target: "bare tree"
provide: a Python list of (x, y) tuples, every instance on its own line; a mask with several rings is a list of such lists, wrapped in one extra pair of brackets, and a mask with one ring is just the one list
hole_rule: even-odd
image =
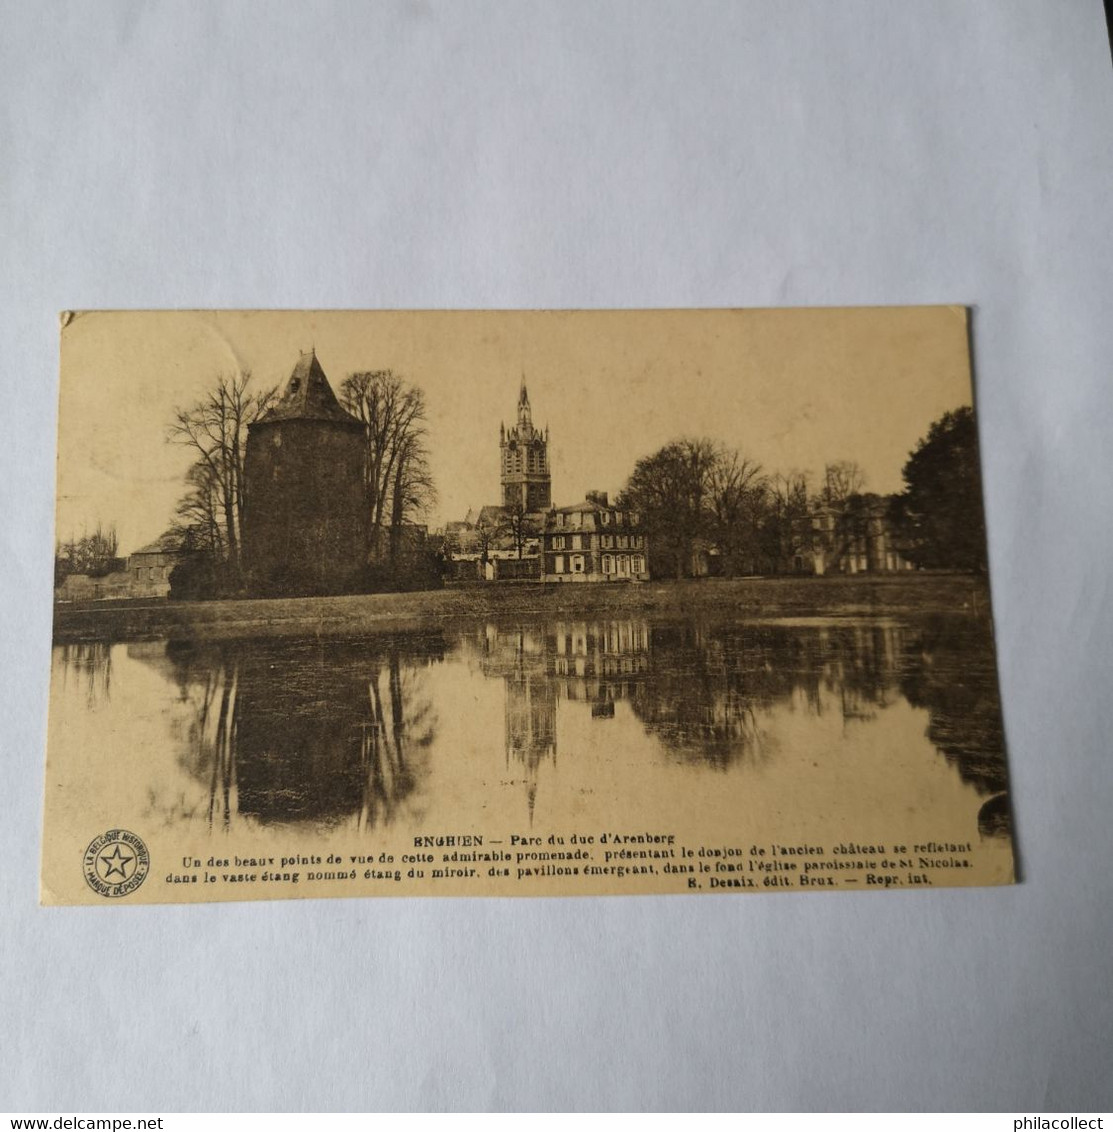
[[(190, 408), (175, 408), (167, 439), (193, 449), (199, 456), (187, 479), (202, 477), (217, 517), (227, 561), (235, 574), (240, 567), (240, 536), (245, 502), (244, 463), (248, 426), (263, 415), (275, 400), (277, 391), (272, 389), (257, 393), (250, 391), (251, 375), (244, 370), (238, 374), (218, 376), (209, 392)], [(191, 492), (198, 488), (195, 481), (191, 486)], [(204, 472), (194, 471), (200, 465)]]
[(479, 562), (485, 566), (489, 560), (492, 544), (498, 539), (498, 531), (496, 526), (487, 522), (481, 517), (475, 528), (475, 545), (479, 552)]
[(55, 555), (55, 586), (59, 586), (67, 575), (74, 574), (99, 576), (121, 567), (123, 561), (118, 558), (118, 538), (114, 523), (105, 528), (99, 524), (91, 534), (86, 533), (79, 540), (72, 536), (66, 541), (57, 543)]
[(826, 464), (824, 475), (824, 483), (821, 493), (823, 501), (828, 505), (837, 509), (843, 507), (850, 498), (861, 493), (866, 483), (865, 474), (855, 461), (842, 460)]
[(365, 425), (367, 443), (366, 482), (372, 525), (376, 532), (389, 531), (391, 558), (396, 554), (398, 537), (402, 526), (422, 513), (436, 498), (428, 463), (426, 405), (423, 391), (389, 370), (354, 373), (346, 378), (340, 388), (340, 399), (344, 408)]
[(223, 520), (219, 484), (210, 465), (205, 460), (198, 460), (189, 470), (186, 476), (187, 492), (176, 508), (174, 524), (171, 529), (183, 545), (192, 549), (210, 551), (222, 562), (227, 558), (227, 546), (222, 527)]
[(518, 559), (522, 558), (524, 547), (529, 538), (537, 535), (534, 527), (526, 512), (525, 506), (519, 496), (511, 505), (503, 508), (498, 526), (493, 535), (497, 538), (509, 538), (514, 544)]
[(806, 473), (797, 471), (774, 474), (766, 483), (765, 506), (760, 543), (766, 559), (766, 566), (776, 572), (781, 571), (783, 562), (800, 551), (811, 549), (812, 543), (810, 490)]
[(718, 445), (706, 438), (683, 438), (670, 443), (650, 456), (638, 461), (625, 489), (616, 502), (621, 508), (638, 511), (649, 534), (656, 562), (667, 561), (678, 579), (690, 573), (696, 540), (707, 535), (707, 507), (711, 474), (719, 455)]
[(767, 482), (760, 465), (732, 450), (720, 449), (708, 471), (707, 492), (708, 534), (719, 548), (728, 572), (732, 574), (737, 571), (742, 553), (750, 547), (752, 561), (766, 504)]
[(392, 562), (396, 559), (400, 534), (404, 524), (420, 516), (435, 502), (436, 493), (423, 442), (423, 434), (413, 434), (402, 443), (399, 457), (395, 462), (391, 498), (390, 537), (390, 552)]

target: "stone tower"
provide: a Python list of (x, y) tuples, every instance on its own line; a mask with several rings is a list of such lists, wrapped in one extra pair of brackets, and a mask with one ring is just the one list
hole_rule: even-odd
[(527, 388), (523, 377), (520, 389), (517, 412), (517, 423), (508, 430), (500, 423), (502, 506), (509, 508), (521, 507), (526, 513), (539, 513), (551, 507), (551, 480), (548, 453), (548, 428), (543, 432), (533, 426)]
[(249, 427), (245, 458), (242, 544), (246, 579), (251, 592), (262, 595), (304, 596), (352, 592), (361, 588), (368, 558), (369, 514), (365, 481), (366, 443), (364, 425), (341, 407), (313, 351), (301, 355), (276, 405)]

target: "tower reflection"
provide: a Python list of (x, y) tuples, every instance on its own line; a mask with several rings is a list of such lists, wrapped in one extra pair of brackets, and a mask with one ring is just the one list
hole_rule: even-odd
[[(793, 716), (823, 719), (817, 738), (868, 727), (893, 703), (924, 709), (906, 718), (983, 798), (982, 833), (1007, 832), (1009, 819), (1003, 739), (991, 641), (985, 623), (959, 615), (909, 620), (745, 623), (679, 616), (672, 618), (542, 618), (482, 622), (457, 631), (448, 644), (441, 632), (400, 633), (369, 638), (284, 638), (238, 641), (147, 643), (57, 650), (56, 663), (79, 677), (90, 707), (107, 702), (113, 648), (155, 669), (179, 691), (171, 715), (178, 760), (204, 791), (163, 792), (150, 804), (166, 821), (206, 819), (214, 828), (229, 828), (239, 817), (263, 824), (308, 823), (370, 829), (406, 820), (440, 800), (438, 782), (452, 782), (451, 790), (521, 790), (532, 823), (541, 789), (562, 789), (556, 757), (577, 759), (566, 780), (606, 781), (616, 751), (647, 776), (664, 760), (725, 772), (776, 761)], [(475, 749), (438, 741), (438, 720), (460, 712), (475, 671), (502, 686), (502, 705), (489, 701), (469, 723)], [(447, 660), (457, 671), (430, 681), (429, 668)]]
[(481, 632), (481, 668), (485, 677), (503, 679), (505, 688), (504, 734), (507, 767), (521, 766), (525, 775), (529, 818), (532, 823), (536, 799), (538, 774), (541, 763), (556, 759), (556, 687), (548, 676), (544, 633), (517, 625), (509, 628), (488, 623)]
[(649, 627), (645, 620), (553, 621), (536, 626), (485, 624), (478, 644), (483, 675), (503, 680), (505, 689), (505, 748), (507, 768), (521, 768), (525, 782), (529, 820), (534, 818), (540, 769), (546, 763), (555, 763), (557, 752), (557, 705), (560, 700), (589, 704), (594, 720), (613, 718), (615, 702), (629, 698), (648, 667)]
[(266, 824), (307, 822), (325, 826), (352, 819), (360, 829), (389, 823), (428, 771), (423, 754), (436, 737), (437, 717), (423, 686), (422, 669), (443, 659), (444, 641), (437, 635), (359, 640), (286, 639), (187, 644), (170, 642), (160, 656), (139, 651), (137, 658), (170, 670), (182, 700), (190, 705), (183, 759), (190, 774), (208, 784), (209, 823), (229, 827), (238, 816)]

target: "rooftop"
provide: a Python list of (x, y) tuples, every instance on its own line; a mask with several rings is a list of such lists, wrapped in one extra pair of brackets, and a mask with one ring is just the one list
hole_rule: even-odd
[(183, 549), (181, 534), (169, 531), (164, 533), (155, 540), (131, 552), (132, 555), (143, 554), (174, 554), (181, 553)]
[(359, 423), (354, 417), (342, 408), (313, 350), (308, 353), (301, 354), (275, 406), (270, 409), (262, 419), (266, 421), (299, 419), (337, 421), (347, 423)]

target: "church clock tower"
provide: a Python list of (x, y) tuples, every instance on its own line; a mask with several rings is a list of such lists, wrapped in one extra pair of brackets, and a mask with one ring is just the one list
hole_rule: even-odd
[(533, 426), (528, 391), (523, 377), (520, 389), (517, 411), (517, 423), (508, 430), (500, 423), (502, 505), (506, 508), (521, 508), (526, 513), (538, 513), (549, 509), (551, 505), (551, 480), (548, 453), (548, 427), (543, 432)]

